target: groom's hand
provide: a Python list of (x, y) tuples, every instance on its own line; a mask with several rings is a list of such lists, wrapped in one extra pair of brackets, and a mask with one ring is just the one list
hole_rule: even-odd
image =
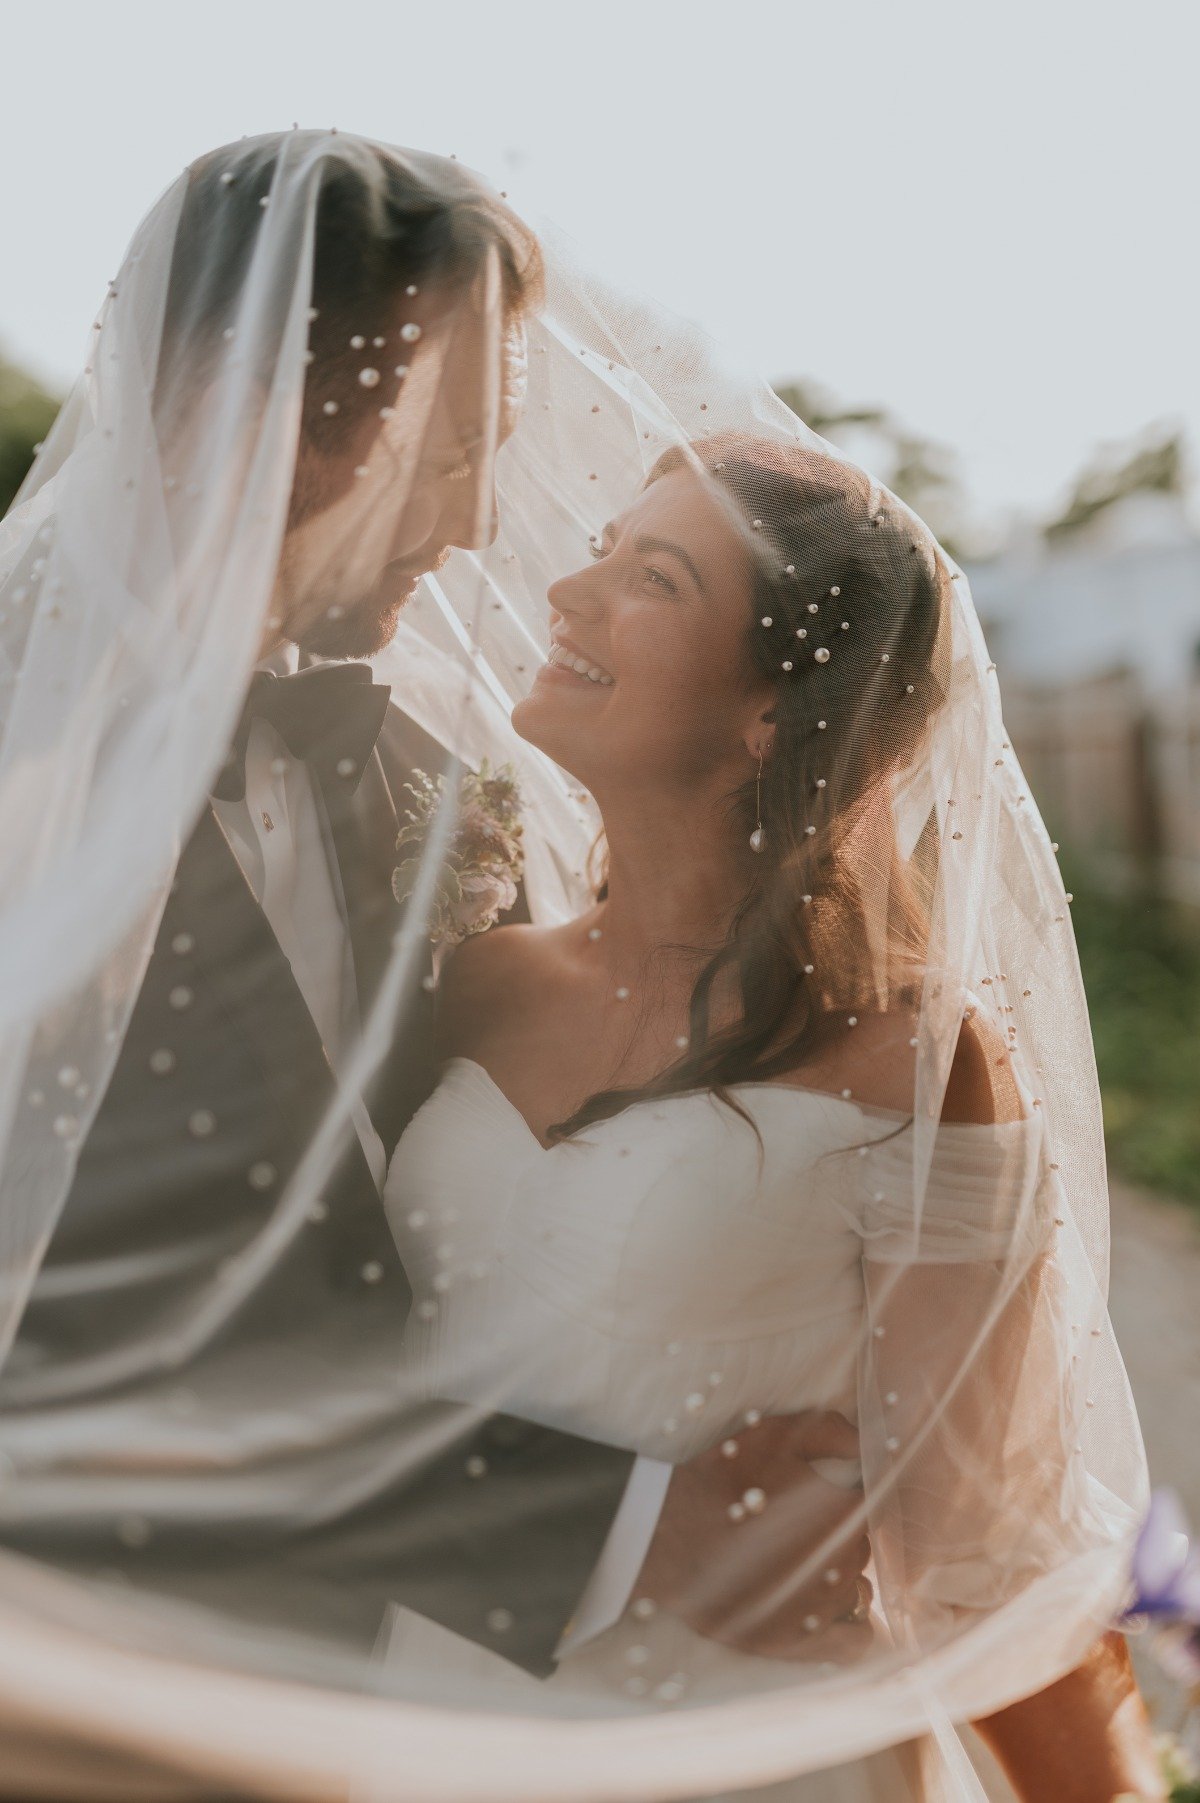
[(862, 1493), (832, 1485), (811, 1468), (814, 1460), (859, 1458), (858, 1433), (839, 1413), (811, 1411), (760, 1420), (674, 1471), (652, 1545), (638, 1578), (637, 1591), (683, 1619), (699, 1634), (750, 1654), (778, 1659), (847, 1662), (863, 1655), (872, 1640), (866, 1616), (873, 1590), (863, 1573), (871, 1552), (861, 1521)]

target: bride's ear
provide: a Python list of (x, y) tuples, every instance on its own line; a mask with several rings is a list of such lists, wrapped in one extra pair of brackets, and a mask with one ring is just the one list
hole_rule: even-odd
[(769, 759), (773, 748), (776, 725), (776, 710), (773, 703), (754, 713), (747, 722), (742, 735), (743, 741), (750, 756), (756, 759), (761, 755), (764, 760)]

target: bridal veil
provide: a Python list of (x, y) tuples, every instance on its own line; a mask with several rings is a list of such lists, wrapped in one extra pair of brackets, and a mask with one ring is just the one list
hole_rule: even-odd
[[(1119, 1608), (1144, 1485), (1140, 1436), (1107, 1312), (1107, 1197), (1099, 1093), (1069, 909), (1053, 849), (1006, 734), (997, 681), (963, 573), (905, 507), (688, 326), (590, 275), (568, 244), (535, 241), (484, 183), (455, 163), (332, 133), (297, 131), (227, 146), (189, 168), (148, 213), (101, 303), (81, 374), (0, 533), (0, 1327), (12, 1399), (0, 1421), (0, 1699), (207, 1780), (281, 1797), (644, 1798), (765, 1784), (999, 1708), (1069, 1670)], [(858, 1424), (862, 1470), (828, 1474), (857, 1494), (876, 1594), (869, 1651), (695, 1680), (685, 1663), (664, 1686), (639, 1684), (635, 1661), (606, 1689), (509, 1682), (499, 1667), (418, 1695), (381, 1643), (358, 1662), (285, 1623), (256, 1624), (221, 1594), (179, 1596), (155, 1556), (155, 1506), (193, 1468), (227, 1518), (254, 1504), (239, 1474), (279, 1431), (272, 1389), (281, 1364), (326, 1356), (319, 1321), (263, 1339), (258, 1375), (182, 1435), (191, 1372), (307, 1233), (355, 1129), (352, 1102), (413, 1029), (460, 767), (513, 765), (524, 800), (525, 895), (534, 921), (566, 920), (595, 893), (597, 819), (588, 795), (513, 733), (508, 717), (547, 653), (546, 593), (650, 481), (681, 467), (717, 500), (755, 570), (754, 657), (778, 674), (794, 752), (766, 781), (762, 894), (812, 1020), (903, 1011), (902, 1109), (853, 1114), (826, 1162), (857, 1254), (855, 1326), (823, 1395)], [(249, 1149), (241, 1229), (180, 1245), (172, 1230), (176, 1166), (198, 1185), (224, 1122), (198, 1092), (172, 1113), (172, 1038), (151, 1046), (144, 1132), (103, 1145), (113, 1206), (152, 1169), (163, 1194), (145, 1286), (133, 1288), (108, 1384), (125, 1397), (120, 1441), (78, 1388), (72, 1356), (22, 1365), (22, 1327), (45, 1284), (119, 1285), (98, 1219), (87, 1270), (42, 1268), (112, 1084), (184, 847), (211, 805), (276, 602), (284, 537), (317, 613), (435, 539), (448, 490), (461, 495), (460, 548), (419, 586), (373, 671), (444, 759), (448, 778), (368, 1014), (327, 1107), (301, 1123), (289, 1165)], [(538, 1355), (536, 1310), (503, 1342), (483, 1313), (457, 1381), (473, 1402), (520, 1416)], [(37, 1557), (20, 1530), (56, 1487), (85, 1493), (112, 1497), (112, 1558)], [(941, 1113), (965, 1015), (1015, 1101), (1020, 1150), (1002, 1127), (947, 1126)], [(397, 305), (355, 318), (336, 302), (364, 245), (417, 258)], [(681, 1448), (738, 1438), (718, 1387), (680, 1382)], [(655, 1099), (705, 1086), (705, 1020), (700, 1016)], [(231, 933), (221, 952), (226, 993), (255, 992), (259, 949)], [(799, 1589), (830, 1557), (795, 1524), (778, 1583)], [(789, 1501), (756, 1493), (728, 1518), (729, 1573), (755, 1520)], [(196, 1003), (185, 928), (164, 1021)], [(401, 1367), (389, 1405), (401, 1420), (423, 1402)], [(334, 505), (304, 509), (331, 467), (343, 474)], [(322, 208), (342, 208), (345, 241), (317, 234)], [(170, 1267), (170, 1307), (145, 1302)], [(795, 493), (817, 530), (796, 538)], [(287, 1447), (270, 1475), (287, 1497)], [(764, 1045), (757, 1080), (781, 1075)]]

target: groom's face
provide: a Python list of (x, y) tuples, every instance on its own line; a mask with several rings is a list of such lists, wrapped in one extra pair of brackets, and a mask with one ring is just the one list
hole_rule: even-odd
[(296, 487), (305, 491), (304, 516), (289, 529), (283, 549), (275, 609), (281, 634), (318, 656), (368, 657), (383, 649), (395, 634), (402, 609), (425, 575), (442, 567), (453, 548), (479, 548), (495, 539), (497, 516), (492, 472), (494, 451), (514, 430), (524, 400), (526, 357), (524, 324), (518, 315), (509, 320), (499, 344), (468, 316), (459, 320), (449, 338), (437, 336), (436, 320), (405, 359), (410, 368), (392, 407), (372, 410), (365, 428), (336, 456), (301, 451)]

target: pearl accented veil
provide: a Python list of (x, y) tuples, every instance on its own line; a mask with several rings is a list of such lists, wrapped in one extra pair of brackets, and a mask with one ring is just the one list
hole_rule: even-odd
[[(566, 243), (534, 236), (459, 164), (334, 133), (300, 131), (233, 144), (188, 169), (147, 215), (102, 303), (81, 374), (0, 535), (0, 1714), (142, 1756), (188, 1777), (274, 1797), (687, 1798), (816, 1772), (932, 1730), (941, 1739), (945, 1796), (972, 1795), (950, 1725), (994, 1710), (1069, 1670), (1119, 1608), (1145, 1481), (1138, 1427), (1107, 1313), (1107, 1196), (1097, 1079), (1068, 906), (1052, 848), (1004, 730), (999, 693), (965, 577), (914, 515), (691, 328), (593, 277)], [(698, 1006), (675, 1063), (640, 1097), (612, 1104), (501, 1195), (508, 1118), (492, 1113), (498, 1236), (473, 1249), (453, 1196), (444, 1256), (394, 1248), (365, 1147), (372, 1129), (386, 1156), (430, 1086), (431, 939), (463, 771), (512, 765), (523, 797), (523, 897), (534, 922), (565, 922), (592, 903), (598, 816), (588, 796), (509, 724), (547, 654), (546, 591), (651, 481), (683, 469), (720, 508), (754, 572), (753, 658), (776, 682), (788, 756), (730, 802), (764, 837), (755, 889), (716, 977), (761, 1014), (784, 981), (807, 1046), (869, 1013), (904, 1019), (894, 1055), (904, 1106), (878, 1111), (843, 1090), (745, 1120), (734, 1103), (788, 1074), (778, 1032), (731, 1050)], [(421, 1571), (470, 1590), (451, 1502), (421, 1474), (456, 1445), (437, 1403), (599, 1441), (674, 1464), (745, 1430), (745, 1415), (835, 1407), (859, 1428), (858, 1529), (871, 1540), (872, 1634), (854, 1657), (741, 1659), (688, 1630), (632, 1618), (548, 1677), (503, 1657), (503, 1615), (521, 1616), (521, 1596), (477, 1595), (482, 1625), (460, 1658), (405, 1661), (388, 1611), (433, 1605), (371, 1587), (379, 1547), (416, 1537)], [(354, 686), (365, 753), (317, 733), (311, 764), (326, 852), (358, 830), (371, 881), (341, 856), (359, 1009), (321, 1048), (249, 889), (255, 872), (239, 858), (226, 761), (258, 744), (243, 705), (284, 673), (257, 671), (282, 594), (331, 624), (324, 661), (371, 661)], [(493, 1514), (487, 1531), (553, 1563), (552, 1510), (584, 1511), (588, 1485), (510, 1484), (475, 1451), (467, 1474)], [(735, 1591), (747, 1511), (780, 1521), (779, 1587), (798, 1594), (831, 1557), (780, 1496), (750, 1491), (728, 1522), (728, 1563), (702, 1561), (695, 1593)], [(656, 1158), (677, 1108), (704, 1107), (721, 1152), (695, 1167), (695, 1226), (655, 1242)], [(391, 643), (354, 648), (334, 629), (387, 568), (404, 573), (445, 542), (459, 545), (403, 605)], [(992, 1124), (942, 1120), (965, 1017), (1012, 1112)], [(549, 1239), (593, 1180), (592, 1222), (631, 1196), (618, 1273)], [(839, 1260), (837, 1360), (806, 1354), (824, 1296), (807, 1278), (817, 1257)], [(417, 769), (446, 797), (406, 854), (394, 847)], [(561, 1172), (543, 1249), (520, 1238), (545, 1168)], [(369, 318), (351, 265), (367, 241), (387, 300)], [(670, 1395), (646, 1321), (679, 1316)], [(340, 1519), (364, 1523), (318, 1575), (311, 1550)], [(506, 1257), (529, 1305), (493, 1304)]]

